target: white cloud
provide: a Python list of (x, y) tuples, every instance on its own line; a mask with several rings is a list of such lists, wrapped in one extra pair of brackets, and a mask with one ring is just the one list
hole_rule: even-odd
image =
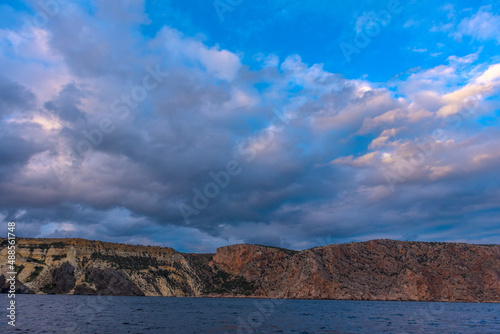
[(162, 41), (165, 48), (169, 51), (170, 55), (175, 57), (178, 61), (182, 62), (189, 59), (202, 65), (210, 73), (221, 79), (232, 81), (241, 67), (241, 62), (239, 56), (227, 50), (221, 50), (217, 47), (209, 48), (200, 41), (182, 36), (182, 34), (171, 28), (165, 27), (158, 33), (157, 40), (151, 43), (156, 44), (158, 40)]
[(424, 53), (428, 51), (428, 49), (426, 48), (419, 48), (413, 47), (411, 51), (413, 52), (420, 53)]
[(398, 129), (392, 128), (390, 129), (386, 129), (376, 138), (370, 143), (369, 147), (370, 149), (375, 148), (379, 148), (387, 144), (388, 140), (396, 135), (398, 131)]
[(471, 17), (464, 18), (459, 24), (457, 34), (458, 36), (463, 35), (468, 35), (473, 37), (479, 40), (496, 40), (500, 43), (500, 16), (490, 12), (491, 8), (490, 6), (484, 6), (479, 9), (479, 11)]
[(443, 96), (443, 101), (447, 104), (439, 110), (437, 114), (442, 117), (445, 117), (453, 115), (467, 108), (472, 108), (476, 106), (479, 100), (492, 93), (500, 85), (500, 64), (495, 64), (489, 66), (482, 74), (464, 87)]

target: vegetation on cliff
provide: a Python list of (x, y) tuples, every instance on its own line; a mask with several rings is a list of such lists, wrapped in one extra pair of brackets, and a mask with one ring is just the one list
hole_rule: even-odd
[[(500, 302), (500, 245), (473, 245), (450, 243), (407, 242), (388, 240), (375, 240), (367, 242), (331, 245), (300, 251), (296, 251), (273, 247), (245, 244), (220, 247), (215, 254), (183, 254), (170, 248), (126, 245), (79, 239), (22, 239), (18, 240), (17, 257), (17, 279), (20, 293), (159, 296), (208, 296), (334, 299), (378, 300), (461, 301)], [(6, 264), (0, 264), (0, 288), (5, 291), (5, 276), (8, 271)], [(0, 239), (0, 254), (6, 258), (7, 244)]]

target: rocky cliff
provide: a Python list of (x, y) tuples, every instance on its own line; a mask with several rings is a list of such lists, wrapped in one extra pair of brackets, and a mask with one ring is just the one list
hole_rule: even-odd
[[(171, 248), (127, 245), (80, 239), (30, 239), (18, 238), (17, 243), (17, 280), (16, 289), (20, 292), (31, 292), (45, 294), (123, 295), (142, 296), (196, 296), (219, 295), (243, 296), (252, 294), (255, 290), (251, 284), (242, 278), (217, 269), (217, 265), (209, 265), (213, 254), (186, 254), (180, 253)], [(3, 260), (0, 264), (0, 287), (4, 293), (7, 289), (4, 277), (8, 271), (7, 254), (7, 240), (0, 239), (0, 256)]]
[[(381, 300), (500, 302), (500, 245), (474, 245), (447, 243), (404, 242), (388, 240), (377, 240), (361, 243), (339, 244), (310, 249), (298, 252), (279, 248), (245, 244), (220, 247), (215, 254), (190, 254), (180, 253), (170, 248), (127, 245), (77, 239), (17, 239), (18, 292), (65, 294), (134, 295), (163, 296), (248, 296), (278, 298)], [(0, 286), (5, 291), (5, 274), (8, 270), (6, 240), (0, 241), (0, 255), (4, 260), (0, 265)]]
[(500, 246), (486, 246), (446, 243), (403, 242), (388, 240), (375, 240), (370, 242), (330, 245), (293, 253), (274, 248), (248, 245), (236, 245), (219, 248), (213, 259), (221, 269), (231, 274), (237, 274), (254, 283), (256, 288), (256, 294), (273, 298), (334, 299), (375, 300), (401, 300), (424, 301), (500, 302)]

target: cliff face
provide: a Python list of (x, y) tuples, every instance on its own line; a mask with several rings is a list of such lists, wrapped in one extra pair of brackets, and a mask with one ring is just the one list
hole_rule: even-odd
[[(248, 295), (254, 292), (253, 286), (240, 277), (236, 277), (209, 265), (212, 255), (200, 254), (182, 254), (170, 248), (126, 245), (79, 239), (17, 239), (17, 251), (16, 258), (18, 281), (16, 285), (18, 292), (28, 292), (54, 294), (60, 294), (162, 296), (201, 296), (212, 294)], [(4, 293), (6, 289), (5, 277), (8, 271), (7, 254), (7, 243), (4, 238), (0, 243), (0, 257), (5, 260), (0, 263), (0, 287)]]
[[(78, 239), (17, 239), (18, 292), (70, 294), (137, 295), (162, 296), (252, 296), (276, 298), (447, 301), (463, 301), (500, 302), (500, 246), (486, 246), (446, 243), (430, 243), (378, 240), (361, 243), (331, 245), (297, 252), (278, 248), (243, 244), (218, 248), (216, 254), (182, 254), (170, 248), (124, 245)], [(9, 271), (5, 260), (0, 265), (0, 287), (6, 283), (3, 274)], [(0, 241), (0, 255), (7, 260), (6, 241)]]
[(358, 243), (331, 245), (298, 252), (293, 254), (272, 248), (248, 245), (236, 245), (219, 248), (213, 260), (221, 268), (232, 274), (237, 274), (255, 283), (257, 295), (275, 298), (390, 300), (488, 302), (500, 302), (500, 246), (480, 246), (463, 244), (441, 243), (402, 242), (387, 240), (376, 240), (363, 243)]

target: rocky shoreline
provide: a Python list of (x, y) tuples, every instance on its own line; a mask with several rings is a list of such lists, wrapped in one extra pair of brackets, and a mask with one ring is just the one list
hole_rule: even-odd
[[(300, 251), (296, 251), (266, 246), (242, 244), (218, 248), (215, 254), (190, 254), (177, 252), (173, 248), (129, 245), (79, 239), (38, 239), (18, 238), (16, 259), (17, 269), (16, 291), (20, 293), (137, 296), (229, 297), (405, 301), (496, 302), (500, 302), (500, 245), (477, 245), (450, 243), (436, 243), (383, 240), (344, 244), (336, 244)], [(10, 271), (6, 260), (0, 264), (0, 290), (5, 293), (7, 288), (6, 275)], [(7, 239), (0, 239), (0, 254), (7, 260)]]

